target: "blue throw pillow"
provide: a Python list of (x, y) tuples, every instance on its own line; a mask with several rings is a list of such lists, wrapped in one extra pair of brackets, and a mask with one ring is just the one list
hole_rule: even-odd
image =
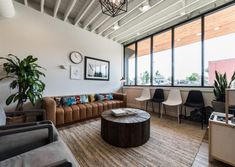
[(100, 101), (104, 101), (104, 96), (103, 95), (99, 95), (98, 101), (99, 100)]
[(80, 101), (82, 104), (87, 103), (88, 103), (88, 96), (86, 95), (81, 95), (80, 97)]
[(112, 94), (108, 94), (107, 96), (107, 100), (113, 100), (113, 95)]

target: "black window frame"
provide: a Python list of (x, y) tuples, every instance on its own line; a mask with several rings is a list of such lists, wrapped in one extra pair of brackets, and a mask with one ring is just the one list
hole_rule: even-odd
[[(123, 65), (123, 75), (126, 79), (125, 58), (125, 48), (129, 46), (134, 44), (135, 46), (135, 84), (133, 85), (127, 85), (125, 82), (124, 86), (130, 87), (134, 86), (145, 87), (178, 87), (205, 88), (211, 88), (214, 86), (205, 86), (204, 83), (204, 57), (205, 51), (204, 53), (205, 37), (205, 17), (230, 7), (234, 5), (235, 5), (235, 1), (231, 1), (221, 6), (215, 8), (209, 11), (203, 13), (197, 16), (195, 16), (189, 19), (176, 24), (159, 31), (130, 43), (123, 45), (124, 50), (123, 54), (124, 59), (123, 60), (124, 67)], [(174, 40), (175, 40), (174, 36), (174, 32), (175, 28), (180, 26), (191, 22), (198, 19), (202, 20), (201, 21), (201, 85), (199, 86), (186, 86), (188, 85), (181, 86), (179, 85), (175, 86), (174, 83), (174, 63), (175, 65), (174, 58), (175, 57), (174, 50)], [(172, 60), (171, 64), (172, 72), (171, 70), (172, 76), (172, 81), (171, 86), (169, 85), (153, 85), (152, 73), (153, 61), (153, 38), (154, 36), (162, 33), (166, 31), (171, 31), (171, 40)], [(151, 40), (150, 53), (151, 58), (150, 67), (151, 65), (150, 74), (151, 72), (150, 79), (150, 85), (137, 85), (137, 51), (138, 47), (137, 43), (148, 38), (152, 39)]]

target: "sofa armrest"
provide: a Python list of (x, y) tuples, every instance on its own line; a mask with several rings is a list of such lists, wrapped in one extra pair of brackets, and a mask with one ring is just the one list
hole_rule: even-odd
[(45, 166), (46, 167), (72, 167), (72, 163), (70, 162), (66, 159), (65, 160), (59, 161), (49, 165)]
[(3, 136), (11, 135), (14, 134), (18, 133), (22, 133), (26, 132), (31, 131), (42, 129), (48, 129), (48, 143), (52, 143), (54, 141), (53, 137), (54, 139), (53, 134), (53, 126), (50, 124), (40, 124), (38, 125), (23, 127), (12, 129), (1, 130), (0, 133), (0, 137)]
[(45, 116), (47, 120), (51, 120), (54, 124), (55, 126), (56, 124), (56, 103), (54, 99), (49, 97), (44, 97), (43, 100), (43, 107), (45, 110), (46, 111)]
[(50, 121), (48, 120), (44, 120), (46, 121), (34, 122), (25, 123), (13, 125), (8, 125), (0, 126), (0, 130), (5, 130), (18, 128), (22, 127), (26, 127), (38, 125), (43, 124), (52, 124), (50, 125), (54, 124)]
[(115, 100), (119, 100), (123, 101), (124, 106), (122, 107), (126, 107), (127, 105), (127, 95), (122, 93), (113, 93), (113, 97)]

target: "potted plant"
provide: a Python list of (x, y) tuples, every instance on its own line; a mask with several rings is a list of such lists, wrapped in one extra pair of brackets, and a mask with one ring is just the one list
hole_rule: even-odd
[(230, 88), (232, 81), (234, 81), (235, 79), (235, 71), (233, 74), (231, 78), (230, 82), (228, 82), (226, 73), (222, 74), (221, 74), (216, 71), (215, 72), (215, 77), (216, 77), (214, 81), (214, 87), (213, 91), (215, 96), (215, 100), (212, 101), (212, 105), (215, 111), (218, 112), (225, 112), (225, 92), (226, 88)]
[(3, 69), (6, 73), (6, 76), (0, 78), (0, 81), (4, 79), (10, 78), (14, 80), (10, 83), (10, 88), (13, 89), (17, 89), (17, 92), (12, 94), (7, 98), (6, 103), (8, 105), (12, 103), (17, 101), (17, 104), (15, 110), (18, 111), (22, 111), (24, 103), (28, 100), (34, 105), (35, 105), (36, 101), (42, 98), (42, 94), (45, 88), (45, 84), (40, 80), (41, 76), (45, 76), (46, 75), (39, 70), (43, 68), (36, 63), (38, 59), (33, 57), (32, 55), (28, 56), (22, 60), (20, 60), (17, 56), (10, 54), (6, 57), (0, 57), (0, 61), (2, 59), (6, 61), (3, 65)]

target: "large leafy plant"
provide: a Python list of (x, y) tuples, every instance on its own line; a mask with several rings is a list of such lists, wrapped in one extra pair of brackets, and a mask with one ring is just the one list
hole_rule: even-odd
[(227, 87), (228, 89), (231, 85), (232, 81), (234, 81), (235, 79), (235, 71), (233, 74), (231, 78), (230, 82), (228, 82), (226, 73), (222, 74), (221, 74), (216, 71), (215, 72), (215, 77), (216, 77), (214, 81), (214, 94), (216, 98), (217, 101), (220, 101), (225, 102), (225, 91)]
[(42, 94), (45, 88), (45, 84), (40, 80), (41, 76), (45, 76), (46, 75), (39, 70), (43, 68), (36, 63), (38, 59), (33, 57), (32, 55), (28, 56), (22, 60), (20, 60), (17, 56), (10, 54), (6, 57), (0, 57), (0, 59), (7, 61), (3, 64), (3, 68), (7, 75), (1, 78), (0, 77), (0, 81), (7, 78), (12, 78), (13, 80), (10, 84), (10, 88), (13, 89), (18, 89), (18, 91), (7, 98), (6, 103), (8, 105), (12, 103), (17, 101), (17, 104), (15, 110), (23, 110), (23, 104), (29, 99), (32, 104), (35, 105), (36, 101), (42, 98)]

